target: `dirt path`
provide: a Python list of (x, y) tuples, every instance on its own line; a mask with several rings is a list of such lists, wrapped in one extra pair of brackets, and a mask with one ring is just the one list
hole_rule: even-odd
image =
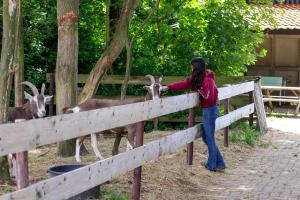
[(271, 141), (272, 145), (265, 149), (259, 149), (254, 151), (247, 161), (243, 163), (235, 169), (228, 169), (224, 175), (218, 176), (211, 187), (212, 189), (211, 193), (206, 196), (202, 196), (202, 199), (274, 199), (282, 200), (287, 199), (292, 200), (300, 199), (300, 131), (299, 127), (300, 119), (276, 119), (268, 119), (268, 124), (270, 128), (269, 134), (263, 139)]

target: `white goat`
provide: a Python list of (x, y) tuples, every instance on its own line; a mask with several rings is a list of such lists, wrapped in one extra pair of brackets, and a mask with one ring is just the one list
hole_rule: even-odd
[[(77, 113), (82, 111), (86, 111), (96, 109), (114, 106), (129, 104), (149, 100), (156, 99), (160, 98), (161, 93), (163, 90), (163, 86), (161, 85), (162, 77), (156, 79), (151, 75), (146, 75), (151, 81), (151, 86), (144, 86), (144, 88), (148, 90), (146, 97), (142, 98), (133, 98), (122, 100), (98, 99), (90, 99), (74, 107), (70, 108), (63, 108), (64, 113)], [(122, 134), (126, 129), (127, 133), (127, 139), (129, 143), (126, 144), (131, 146), (131, 149), (134, 145), (134, 140), (136, 129), (137, 122), (136, 124), (132, 124), (105, 131), (99, 133), (104, 134), (111, 133)], [(103, 159), (102, 155), (97, 147), (96, 132), (91, 135), (91, 145), (97, 158), (99, 159)], [(83, 136), (76, 139), (76, 149), (75, 158), (77, 162), (81, 162), (80, 157), (80, 148), (84, 140), (88, 136)]]

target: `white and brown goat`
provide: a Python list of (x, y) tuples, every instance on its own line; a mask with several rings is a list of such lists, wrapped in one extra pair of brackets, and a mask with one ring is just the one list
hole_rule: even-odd
[[(163, 91), (163, 87), (161, 83), (162, 81), (162, 76), (156, 79), (151, 75), (145, 76), (151, 80), (151, 86), (143, 86), (148, 91), (146, 96), (141, 98), (131, 98), (122, 100), (100, 99), (90, 99), (74, 107), (70, 108), (64, 108), (64, 113), (77, 113), (82, 111), (86, 111), (96, 109), (114, 106), (116, 106), (134, 103), (150, 100), (159, 99), (162, 91)], [(101, 132), (98, 133), (100, 134), (113, 133), (117, 134), (121, 134), (127, 130), (127, 141), (128, 139), (127, 145), (131, 145), (131, 149), (134, 145), (134, 140), (136, 129), (137, 122), (136, 124), (132, 124)], [(95, 154), (98, 159), (103, 159), (103, 158), (97, 146), (96, 132), (91, 135), (91, 145)], [(77, 162), (81, 162), (80, 157), (80, 148), (84, 140), (88, 136), (83, 136), (76, 139), (76, 149), (75, 158)]]
[(36, 118), (41, 118), (45, 116), (46, 115), (45, 104), (51, 100), (52, 96), (45, 96), (44, 94), (45, 88), (45, 84), (42, 84), (41, 92), (39, 93), (38, 89), (31, 83), (27, 81), (20, 83), (21, 84), (27, 85), (32, 91), (33, 92), (33, 96), (32, 96), (25, 91), (24, 90), (25, 99), (28, 99), (27, 103), (23, 104), (22, 106), (18, 107), (9, 108), (8, 111), (8, 122), (16, 122), (28, 120)]
[[(33, 96), (32, 96), (24, 90), (25, 99), (28, 99), (27, 103), (23, 104), (22, 106), (9, 108), (8, 111), (8, 122), (13, 123), (20, 122), (36, 118), (41, 118), (45, 116), (46, 115), (45, 104), (51, 100), (52, 96), (45, 96), (44, 94), (45, 88), (45, 84), (42, 85), (41, 92), (39, 93), (38, 89), (31, 83), (27, 81), (19, 83), (22, 84), (27, 85), (32, 91), (33, 92)], [(15, 177), (16, 175), (16, 160), (15, 162), (16, 157), (15, 154), (10, 154), (9, 157), (9, 167), (12, 175), (10, 176)]]

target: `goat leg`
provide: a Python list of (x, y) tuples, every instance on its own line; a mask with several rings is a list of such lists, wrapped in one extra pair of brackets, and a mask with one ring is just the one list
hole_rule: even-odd
[(87, 136), (83, 136), (76, 139), (76, 145), (75, 158), (77, 162), (81, 162), (80, 155), (80, 151), (81, 145), (82, 145), (84, 140), (86, 137)]
[(122, 137), (122, 132), (120, 133), (116, 133), (116, 137), (114, 143), (113, 150), (112, 151), (112, 155), (117, 155), (119, 152), (119, 147)]
[(97, 158), (101, 160), (105, 158), (101, 155), (101, 154), (98, 148), (97, 147), (97, 140), (96, 135), (97, 134), (93, 133), (91, 135), (91, 145)]
[(17, 170), (16, 155), (17, 154), (9, 154), (8, 157), (8, 161), (10, 176), (12, 181), (15, 182), (16, 180)]
[(135, 125), (130, 125), (126, 127), (127, 129), (127, 151), (133, 149), (134, 147), (135, 142), (134, 141), (136, 129)]

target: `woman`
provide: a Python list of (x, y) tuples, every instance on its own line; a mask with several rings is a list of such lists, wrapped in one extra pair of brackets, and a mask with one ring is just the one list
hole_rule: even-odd
[(178, 90), (191, 89), (198, 92), (200, 96), (200, 106), (202, 109), (203, 120), (202, 129), (202, 138), (205, 144), (207, 145), (209, 154), (207, 163), (205, 164), (205, 168), (211, 171), (221, 170), (225, 169), (225, 164), (222, 156), (219, 150), (215, 140), (215, 121), (218, 116), (219, 109), (218, 108), (218, 90), (216, 86), (214, 78), (214, 74), (212, 71), (206, 70), (206, 64), (202, 58), (195, 58), (191, 61), (192, 69), (192, 75), (187, 79), (183, 81), (170, 84), (164, 87), (165, 90)]

